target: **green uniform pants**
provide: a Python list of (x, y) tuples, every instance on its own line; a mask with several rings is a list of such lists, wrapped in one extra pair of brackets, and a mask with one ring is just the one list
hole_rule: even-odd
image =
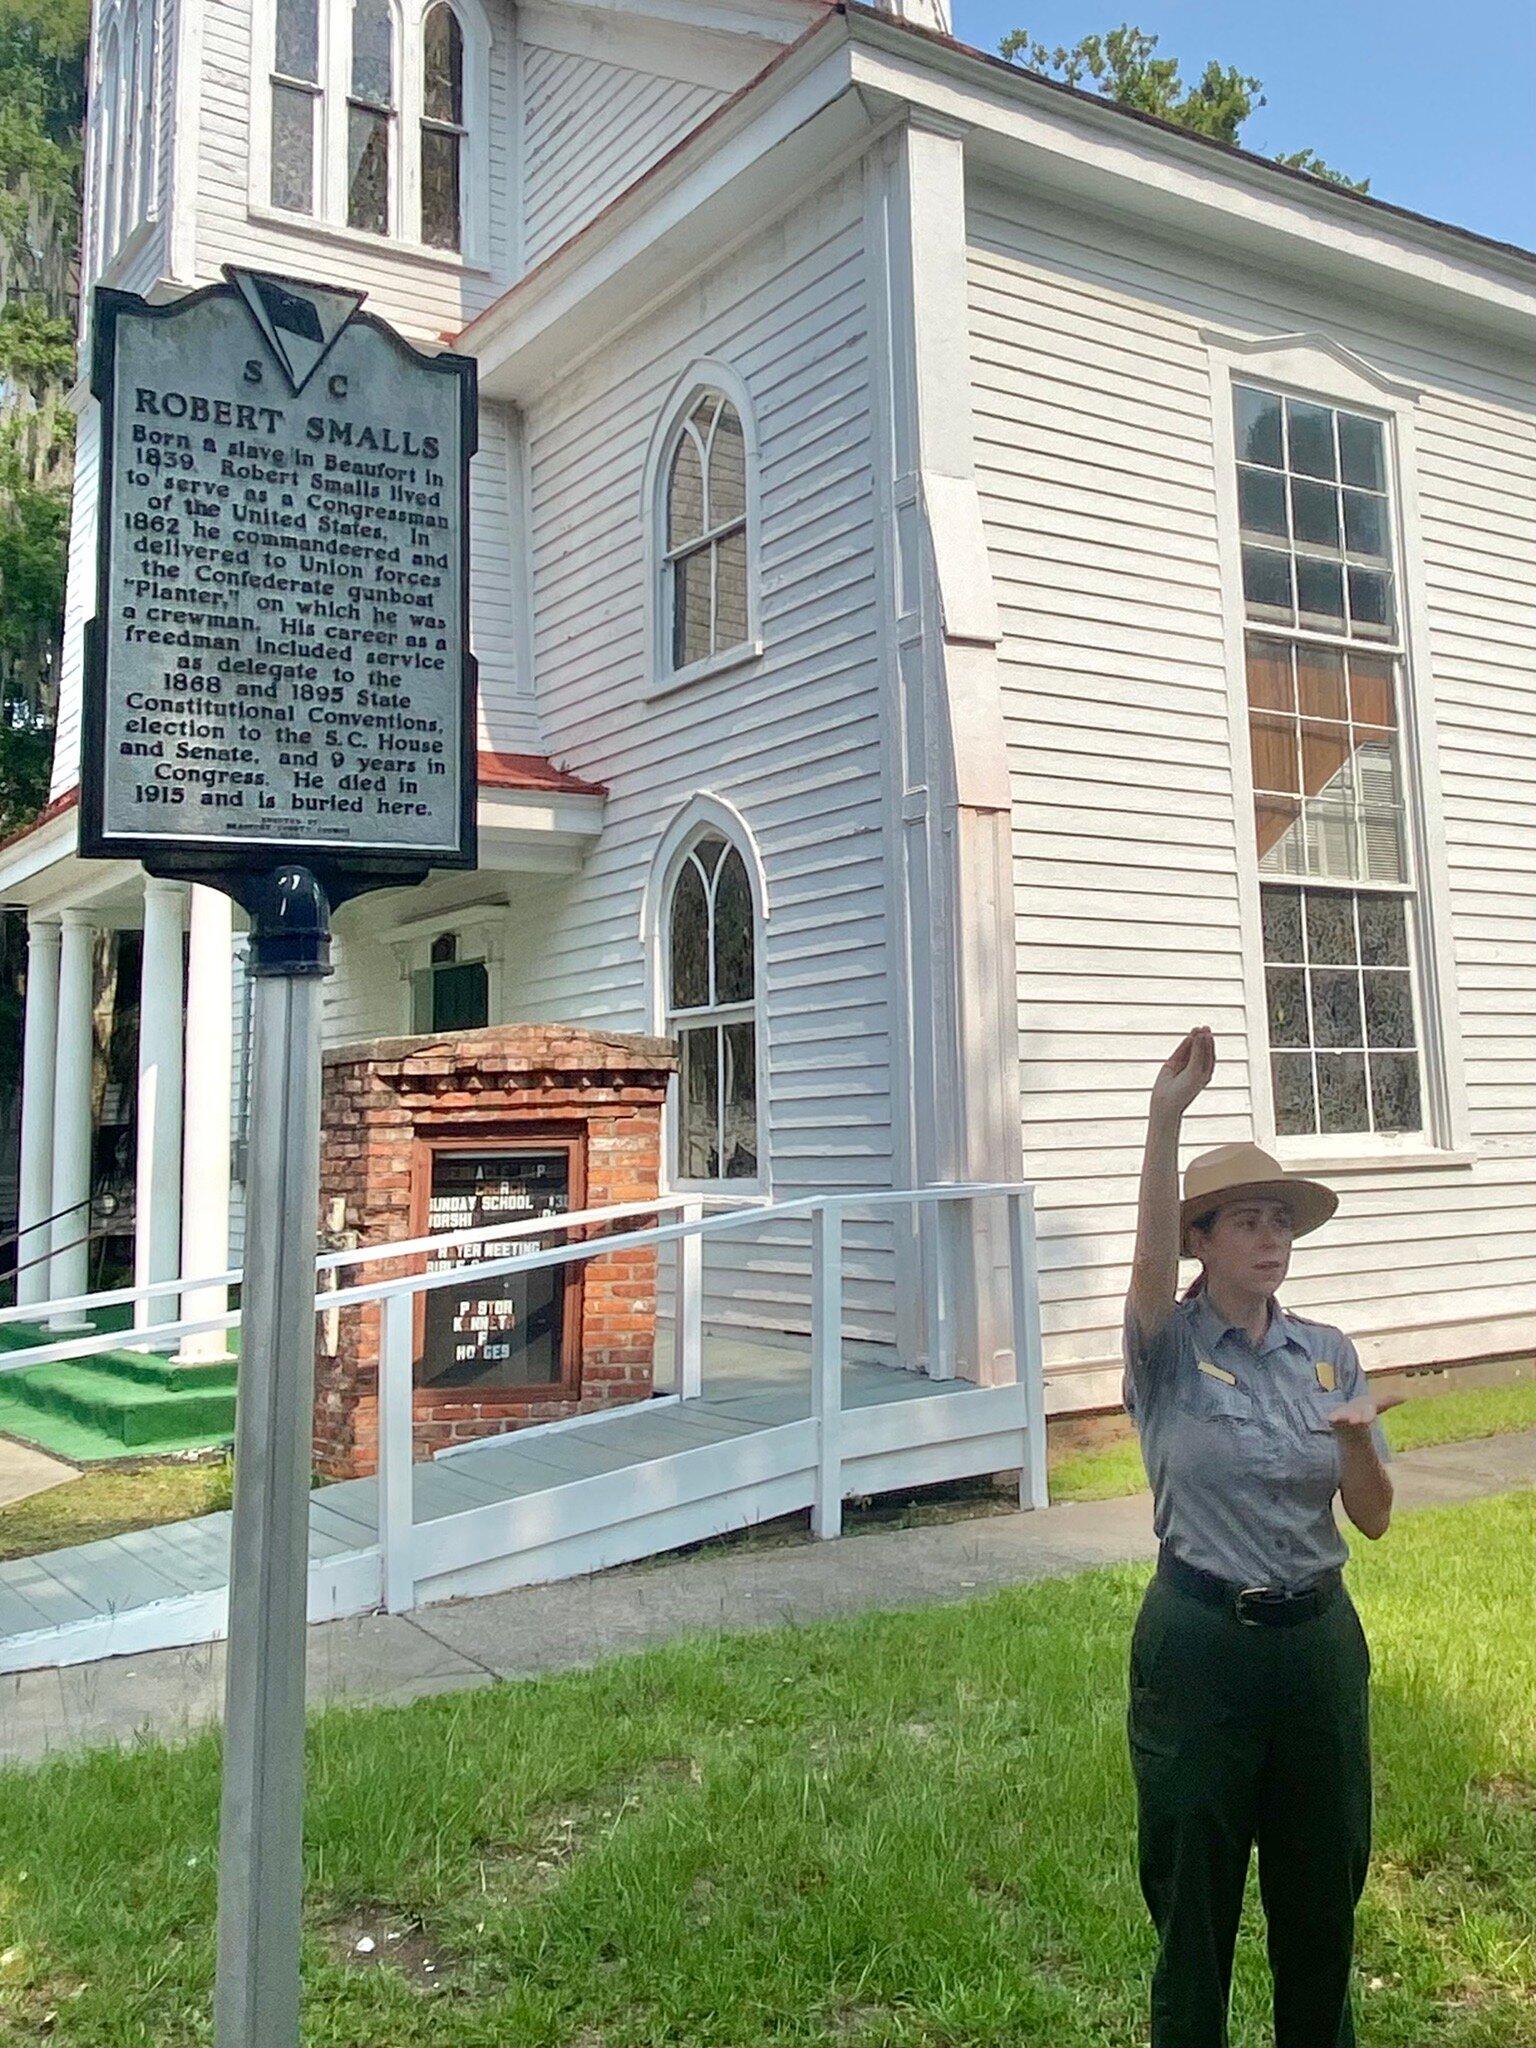
[(1369, 1649), (1347, 1590), (1315, 1617), (1289, 1628), (1249, 1624), (1152, 1579), (1131, 1636), (1128, 1736), (1137, 1794), (1139, 1877), (1160, 1943), (1152, 1990), (1152, 2048), (1225, 2048), (1233, 1955), (1251, 1850), (1256, 1842), (1274, 1993), (1275, 2048), (1356, 2048), (1349, 1992), (1355, 1908), (1364, 1884), (1370, 1852), (1371, 1798), (1368, 1708)]

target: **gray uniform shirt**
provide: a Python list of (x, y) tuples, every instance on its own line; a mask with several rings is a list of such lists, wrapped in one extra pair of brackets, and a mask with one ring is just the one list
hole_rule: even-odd
[[(1365, 1390), (1367, 1384), (1354, 1347), (1343, 1332), (1272, 1307), (1269, 1327), (1257, 1348), (1238, 1328), (1229, 1327), (1203, 1292), (1177, 1305), (1167, 1326), (1147, 1345), (1127, 1309), (1122, 1399), (1137, 1428), (1154, 1498), (1155, 1533), (1182, 1561), (1242, 1585), (1301, 1586), (1349, 1556), (1331, 1506), (1340, 1482), (1342, 1453), (1328, 1414)], [(1392, 1457), (1379, 1419), (1371, 1434), (1383, 1461)]]

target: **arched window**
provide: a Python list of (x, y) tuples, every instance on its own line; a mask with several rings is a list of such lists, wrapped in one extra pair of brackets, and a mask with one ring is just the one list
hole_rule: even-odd
[(158, 107), (156, 95), (157, 11), (155, 0), (146, 0), (140, 24), (139, 45), (139, 74), (134, 97), (135, 118), (138, 123), (134, 220), (142, 220), (151, 212), (155, 198), (155, 167), (158, 131)]
[(667, 1028), (680, 1047), (676, 1178), (687, 1181), (753, 1179), (758, 1173), (756, 943), (756, 913), (746, 866), (741, 853), (716, 832), (705, 829), (688, 844), (673, 882), (666, 923)]
[(271, 79), (270, 198), (273, 206), (308, 215), (316, 210), (317, 135), (321, 108), (320, 55), (318, 0), (276, 0), (276, 35)]
[(666, 467), (663, 512), (665, 535), (661, 596), (667, 664), (672, 672), (681, 672), (748, 643), (750, 613), (746, 444), (738, 408), (719, 390), (706, 390), (695, 398), (681, 424)]
[(458, 16), (448, 0), (435, 0), (425, 15), (422, 32), (423, 96), (420, 132), (421, 241), (431, 246), (458, 251), (463, 243), (463, 164), (466, 133), (465, 125), (464, 34)]
[(347, 121), (347, 220), (350, 227), (381, 235), (390, 233), (393, 179), (391, 136), (395, 109), (393, 27), (391, 0), (353, 0)]
[(123, 160), (116, 173), (118, 179), (116, 231), (116, 245), (121, 247), (138, 222), (137, 183), (139, 159), (138, 141), (143, 112), (140, 101), (142, 62), (140, 20), (138, 6), (130, 4), (125, 14), (121, 52), (120, 127)]
[(117, 248), (117, 225), (121, 172), (119, 141), (121, 112), (121, 63), (119, 31), (115, 22), (109, 27), (103, 46), (103, 59), (99, 90), (97, 218), (101, 265), (109, 261)]

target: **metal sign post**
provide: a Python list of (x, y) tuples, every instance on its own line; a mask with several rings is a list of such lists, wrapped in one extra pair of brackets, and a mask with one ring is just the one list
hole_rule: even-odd
[(468, 649), (468, 464), (476, 443), (474, 363), (451, 355), (424, 356), (360, 306), (361, 294), (230, 268), (226, 282), (161, 306), (109, 289), (95, 294), (92, 384), (103, 410), (98, 612), (88, 632), (82, 723), (80, 853), (227, 890), (251, 917), (252, 1111), (236, 1437), (218, 1916), (217, 2048), (296, 2048), (299, 2040), (304, 1712), (320, 1107), (320, 988), (330, 964), (329, 910), (365, 890), (419, 883), (431, 869), (475, 866), (475, 671)]

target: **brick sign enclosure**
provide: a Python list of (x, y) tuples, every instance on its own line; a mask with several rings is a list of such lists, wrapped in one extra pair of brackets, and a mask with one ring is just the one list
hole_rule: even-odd
[[(331, 1050), (324, 1061), (321, 1221), (334, 1240), (369, 1243), (652, 1198), (658, 1190), (662, 1104), (676, 1058), (666, 1040), (539, 1026), (501, 1026), (472, 1031), (369, 1042)], [(656, 1306), (655, 1254), (643, 1252), (497, 1282), (491, 1288), (435, 1290), (416, 1318), (415, 1450), (424, 1457), (445, 1444), (646, 1396), (652, 1388)], [(339, 1478), (376, 1468), (379, 1310), (371, 1307), (319, 1319), (314, 1452), (319, 1470)], [(348, 1279), (399, 1277), (400, 1265), (370, 1264)], [(432, 1264), (443, 1270), (464, 1257), (450, 1254)], [(494, 1242), (473, 1255), (494, 1256)]]

